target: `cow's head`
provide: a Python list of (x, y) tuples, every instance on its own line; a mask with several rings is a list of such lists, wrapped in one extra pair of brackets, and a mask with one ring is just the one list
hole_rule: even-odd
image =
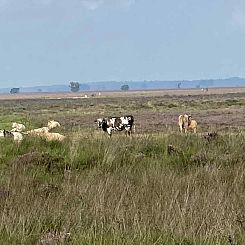
[(97, 125), (98, 128), (102, 128), (102, 126), (104, 119), (103, 118), (99, 118), (94, 121)]
[(96, 123), (98, 128), (100, 128), (104, 131), (106, 131), (108, 126), (107, 118), (98, 118), (100, 119), (96, 119), (95, 122)]

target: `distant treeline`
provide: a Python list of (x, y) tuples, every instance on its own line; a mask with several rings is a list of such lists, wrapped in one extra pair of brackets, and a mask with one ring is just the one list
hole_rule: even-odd
[[(110, 81), (88, 82), (83, 82), (79, 81), (80, 86), (79, 91), (108, 91), (121, 90), (122, 86), (128, 85), (129, 90), (141, 90), (164, 89), (177, 89), (200, 88), (223, 87), (240, 87), (245, 86), (245, 78), (235, 77), (224, 79), (185, 80), (167, 81), (162, 81), (158, 80), (152, 81)], [(69, 86), (69, 81), (67, 84), (57, 85), (51, 85), (41, 86), (21, 87), (20, 92), (67, 92), (72, 90)], [(11, 88), (1, 88), (0, 92), (5, 93), (9, 93)]]

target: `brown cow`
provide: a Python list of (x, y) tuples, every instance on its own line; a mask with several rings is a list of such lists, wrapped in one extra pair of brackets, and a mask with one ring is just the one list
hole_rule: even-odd
[(186, 134), (188, 130), (193, 130), (194, 133), (196, 133), (197, 127), (197, 123), (196, 121), (192, 119), (191, 115), (184, 114), (186, 115), (180, 115), (179, 118), (179, 122), (180, 132), (182, 133), (184, 128), (184, 130)]

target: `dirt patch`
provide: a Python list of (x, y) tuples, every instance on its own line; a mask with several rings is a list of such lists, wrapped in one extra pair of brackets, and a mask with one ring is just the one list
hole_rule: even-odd
[[(217, 129), (227, 129), (231, 127), (245, 127), (245, 117), (244, 119), (245, 110), (241, 108), (241, 109), (220, 110), (208, 111), (197, 111), (192, 113), (192, 117), (198, 122), (198, 131), (204, 131), (208, 128)], [(137, 133), (143, 133), (158, 132), (169, 129), (172, 130), (177, 131), (179, 130), (178, 121), (179, 112), (157, 112), (145, 111), (143, 112), (137, 112), (132, 115), (134, 115), (136, 128)], [(75, 127), (79, 127), (82, 129), (88, 128), (92, 129), (96, 129), (96, 125), (94, 122), (95, 119), (101, 117), (101, 115), (94, 116), (92, 115), (87, 115), (85, 116), (70, 116), (69, 118), (65, 118), (61, 119), (62, 124), (66, 127), (70, 128)]]
[[(192, 117), (198, 122), (198, 128), (205, 130), (208, 128), (218, 129), (223, 129), (231, 127), (245, 127), (245, 117), (244, 119), (245, 109), (232, 109), (228, 111), (224, 110), (206, 111), (201, 111), (192, 113)], [(151, 132), (155, 132), (163, 130), (165, 128), (170, 128), (178, 130), (178, 116), (181, 115), (177, 112), (167, 112), (163, 113), (155, 112), (143, 112), (141, 113), (135, 114), (135, 121), (137, 129), (141, 131)]]

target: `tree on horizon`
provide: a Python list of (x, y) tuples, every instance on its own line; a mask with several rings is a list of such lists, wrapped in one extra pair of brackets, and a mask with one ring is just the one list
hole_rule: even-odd
[(78, 92), (80, 90), (80, 86), (79, 82), (75, 82), (74, 81), (70, 82), (70, 85), (69, 86), (71, 90), (71, 92)]
[(125, 84), (126, 85), (122, 85), (121, 88), (122, 91), (128, 91), (129, 89), (129, 85)]
[(19, 93), (20, 89), (21, 88), (11, 88), (10, 93), (13, 94)]

